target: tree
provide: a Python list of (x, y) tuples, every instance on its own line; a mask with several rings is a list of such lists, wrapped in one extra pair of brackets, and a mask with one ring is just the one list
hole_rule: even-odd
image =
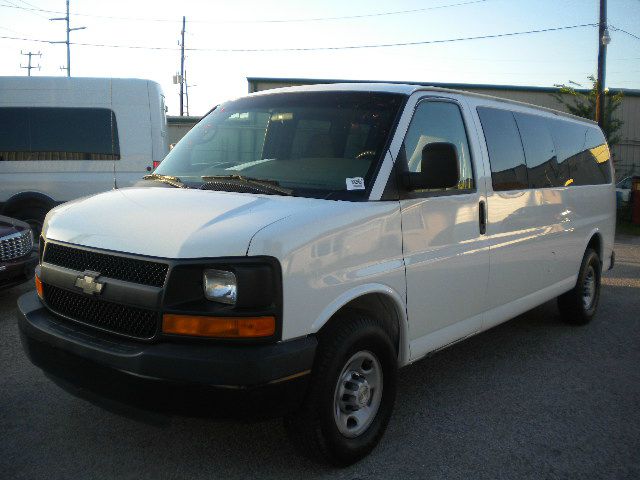
[[(585, 118), (594, 119), (595, 115), (597, 92), (597, 81), (593, 75), (588, 77), (592, 85), (589, 91), (578, 90), (573, 86), (582, 87), (582, 85), (569, 80), (570, 85), (560, 84), (553, 85), (559, 88), (558, 92), (551, 95), (566, 108), (572, 114)], [(621, 138), (618, 133), (624, 123), (619, 119), (614, 117), (615, 112), (621, 105), (623, 96), (622, 92), (618, 92), (612, 95), (607, 89), (605, 92), (605, 106), (603, 127), (603, 131), (607, 139), (609, 145), (612, 146), (620, 142)]]

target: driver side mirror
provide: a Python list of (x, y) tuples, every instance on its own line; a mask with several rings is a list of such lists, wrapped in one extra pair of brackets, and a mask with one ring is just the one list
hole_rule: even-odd
[(436, 142), (425, 145), (422, 151), (421, 168), (421, 172), (405, 172), (402, 176), (402, 184), (407, 190), (428, 189), (443, 189), (455, 187), (458, 183), (460, 177), (458, 156), (456, 147), (452, 143), (444, 142)]

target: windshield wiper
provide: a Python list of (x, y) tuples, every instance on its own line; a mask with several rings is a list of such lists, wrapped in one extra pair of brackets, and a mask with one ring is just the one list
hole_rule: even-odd
[(178, 177), (166, 175), (157, 174), (153, 173), (153, 174), (146, 175), (142, 178), (145, 180), (149, 180), (158, 181), (172, 186), (178, 188), (188, 188)]
[(200, 189), (213, 189), (210, 185), (220, 182), (229, 186), (235, 185), (248, 187), (253, 189), (259, 193), (274, 193), (289, 196), (293, 196), (293, 190), (285, 188), (280, 186), (278, 181), (267, 179), (260, 179), (242, 176), (240, 175), (224, 175), (220, 176), (201, 176), (202, 180), (206, 182)]

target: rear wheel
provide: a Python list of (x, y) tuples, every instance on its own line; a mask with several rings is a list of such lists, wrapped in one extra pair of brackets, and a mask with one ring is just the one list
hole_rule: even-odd
[(600, 297), (601, 279), (601, 264), (598, 254), (592, 249), (588, 249), (583, 258), (575, 287), (570, 291), (558, 297), (558, 305), (564, 321), (574, 324), (587, 324), (595, 315)]
[(381, 323), (359, 312), (351, 312), (336, 319), (331, 328), (321, 334), (309, 391), (301, 410), (285, 418), (285, 428), (292, 441), (305, 455), (321, 461), (340, 466), (352, 464), (367, 455), (376, 445), (382, 436), (390, 418), (395, 399), (397, 368), (396, 350), (388, 334)]

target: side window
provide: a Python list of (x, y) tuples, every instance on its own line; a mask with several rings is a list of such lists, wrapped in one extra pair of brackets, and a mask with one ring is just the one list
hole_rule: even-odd
[(572, 185), (588, 185), (610, 183), (611, 179), (610, 153), (603, 134), (598, 127), (574, 122), (558, 120), (552, 120), (552, 131), (558, 154), (558, 159), (560, 183), (565, 186)]
[(491, 167), (493, 191), (518, 190), (528, 188), (527, 169), (522, 144), (513, 113), (509, 111), (485, 107), (477, 107), (487, 145)]
[(521, 137), (525, 153), (527, 168), (529, 188), (537, 188), (554, 187), (559, 186), (558, 171), (558, 164), (553, 139), (547, 125), (547, 120), (543, 117), (528, 114), (514, 113)]
[(448, 190), (466, 190), (474, 188), (473, 173), (469, 147), (465, 128), (460, 109), (455, 103), (440, 101), (427, 101), (418, 105), (405, 138), (403, 146), (404, 154), (407, 161), (408, 170), (412, 172), (421, 172), (422, 150), (427, 144), (437, 142), (446, 142), (454, 144), (458, 154), (460, 177), (458, 185)]
[(0, 108), (0, 161), (13, 160), (29, 160), (30, 156), (28, 108)]
[(117, 123), (114, 112), (108, 109), (96, 108), (15, 107), (0, 108), (0, 120), (6, 119), (11, 121), (0, 121), (0, 125), (8, 125), (0, 128), (0, 158), (7, 160), (105, 160), (120, 159), (120, 152)]

